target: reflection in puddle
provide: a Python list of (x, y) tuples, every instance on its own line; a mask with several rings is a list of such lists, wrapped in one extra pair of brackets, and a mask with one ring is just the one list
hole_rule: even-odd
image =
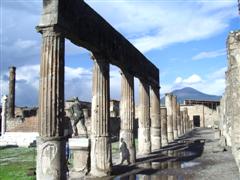
[(182, 176), (178, 176), (166, 175), (144, 175), (138, 174), (140, 175), (136, 175), (136, 180), (190, 180), (190, 178)]
[(199, 162), (194, 162), (188, 161), (190, 162), (182, 162), (181, 164), (181, 168), (187, 168), (196, 166), (200, 164)]
[(120, 175), (114, 178), (116, 180), (188, 180), (192, 179), (192, 174), (190, 172), (186, 173), (187, 170), (184, 168), (190, 168), (201, 164), (198, 162), (191, 161), (196, 158), (201, 156), (204, 148), (205, 141), (197, 140), (195, 141), (190, 141), (186, 143), (185, 148), (181, 147), (177, 149), (176, 148), (168, 149), (165, 151), (159, 153), (159, 159), (158, 154), (154, 154), (150, 157), (153, 159), (145, 159), (139, 164), (130, 171), (130, 173)]

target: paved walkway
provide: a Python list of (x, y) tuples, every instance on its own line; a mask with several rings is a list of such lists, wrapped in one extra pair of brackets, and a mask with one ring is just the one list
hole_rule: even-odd
[[(214, 139), (214, 130), (205, 128), (198, 128), (190, 132), (183, 137), (165, 147), (160, 150), (150, 154), (149, 156), (143, 157), (137, 157), (137, 163), (130, 166), (124, 165), (115, 165), (113, 168), (113, 176), (106, 178), (100, 178), (103, 179), (122, 179), (126, 180), (130, 179), (133, 180), (137, 179), (166, 180), (240, 180), (238, 169), (236, 165), (230, 149), (219, 146), (219, 140)], [(87, 176), (80, 178), (75, 179), (95, 179)]]

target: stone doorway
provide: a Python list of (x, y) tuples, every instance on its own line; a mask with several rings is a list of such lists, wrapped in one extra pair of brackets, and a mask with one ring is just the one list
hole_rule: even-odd
[(200, 116), (199, 115), (195, 115), (194, 117), (193, 115), (193, 119), (194, 127), (200, 127)]

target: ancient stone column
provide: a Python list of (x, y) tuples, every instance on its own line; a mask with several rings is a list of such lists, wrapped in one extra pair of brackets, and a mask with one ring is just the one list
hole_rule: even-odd
[(15, 84), (16, 68), (14, 67), (10, 67), (9, 70), (9, 88), (8, 103), (8, 114), (9, 118), (14, 118), (15, 114)]
[(168, 144), (168, 140), (167, 137), (168, 139), (167, 126), (167, 109), (165, 107), (161, 107), (161, 144), (162, 146), (166, 146)]
[(150, 109), (149, 90), (149, 85), (143, 81), (141, 79), (140, 82), (140, 88), (139, 86), (140, 93), (139, 98), (140, 96), (139, 109), (138, 107), (139, 115), (139, 119), (138, 126), (139, 124), (138, 133), (138, 151), (139, 155), (149, 154), (151, 151), (150, 132)]
[(159, 87), (155, 87), (151, 86), (150, 97), (150, 103), (151, 107), (150, 109), (151, 127), (151, 151), (158, 150), (161, 148), (161, 129), (160, 112), (160, 102), (159, 91)]
[(109, 64), (106, 59), (98, 55), (94, 54), (93, 60), (94, 60), (93, 74), (92, 97), (92, 102), (91, 137), (91, 174), (94, 176), (100, 177), (109, 175), (111, 171), (112, 162), (111, 153), (111, 140), (109, 132), (110, 110), (110, 103), (109, 80)]
[(167, 111), (167, 128), (168, 138), (168, 142), (172, 142), (173, 140), (173, 113), (172, 106), (173, 108), (172, 103), (172, 94), (167, 93), (166, 95), (165, 93), (165, 104)]
[(180, 105), (178, 102), (177, 107), (177, 132), (178, 138), (181, 134), (181, 126), (180, 113)]
[(65, 140), (63, 136), (64, 130), (63, 124), (64, 116), (64, 38), (59, 32), (55, 32), (53, 28), (44, 28), (39, 30), (42, 34), (42, 50), (40, 72), (39, 100), (39, 109), (40, 133), (39, 131), (40, 136), (37, 140), (37, 179), (45, 180), (50, 179), (57, 180), (61, 179), (66, 179), (66, 171), (65, 144)]
[(228, 75), (226, 80), (227, 80), (228, 87), (227, 92), (227, 103), (226, 101), (228, 111), (227, 118), (229, 118), (228, 123), (229, 124), (231, 124), (232, 131), (229, 133), (231, 133), (231, 137), (232, 151), (234, 155), (237, 164), (240, 172), (240, 116), (239, 112), (240, 106), (240, 47), (240, 30), (236, 30), (238, 31), (234, 31), (230, 32), (227, 41), (227, 45), (228, 53), (227, 51), (228, 61), (228, 72), (227, 70)]
[(184, 133), (184, 124), (183, 115), (183, 111), (180, 111), (180, 115), (181, 129), (180, 134), (183, 135)]
[(172, 113), (173, 117), (172, 115), (173, 121), (173, 138), (176, 139), (178, 138), (177, 127), (177, 97), (173, 95), (172, 98)]
[(7, 112), (7, 101), (8, 97), (5, 95), (4, 95), (1, 100), (2, 105), (2, 109), (1, 116), (2, 117), (1, 120), (1, 136), (3, 136), (6, 131), (6, 126)]
[(126, 143), (129, 150), (130, 156), (130, 161), (131, 163), (135, 163), (136, 159), (136, 153), (134, 137), (133, 129), (133, 125), (135, 117), (135, 112), (134, 93), (134, 76), (123, 70), (121, 74), (121, 92), (120, 111), (121, 124), (120, 137), (120, 141), (122, 137), (123, 139)]
[(184, 133), (188, 132), (187, 131), (187, 120), (188, 116), (187, 118), (188, 115), (187, 108), (184, 108), (183, 113), (183, 119)]

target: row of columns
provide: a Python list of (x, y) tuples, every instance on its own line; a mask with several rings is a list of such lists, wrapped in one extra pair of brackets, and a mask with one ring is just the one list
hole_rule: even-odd
[[(64, 99), (64, 38), (60, 33), (55, 32), (54, 28), (44, 28), (39, 30), (42, 34), (43, 38), (42, 43), (42, 51), (40, 75), (39, 109), (40, 131), (40, 136), (37, 141), (37, 179), (66, 179), (65, 146), (66, 139), (63, 135)], [(160, 108), (159, 86), (151, 86), (141, 78), (139, 92), (140, 92), (139, 113), (138, 144), (139, 155), (146, 155), (177, 138), (181, 134), (186, 132), (185, 121), (186, 114), (179, 112), (180, 108), (176, 102), (176, 98), (166, 94), (166, 108)], [(110, 174), (112, 165), (111, 148), (111, 138), (109, 132), (109, 122), (110, 118), (109, 105), (110, 100), (109, 81), (109, 62), (99, 54), (93, 53), (94, 66), (93, 69), (92, 104), (91, 135), (91, 174), (95, 176), (105, 176)], [(123, 138), (126, 143), (130, 153), (130, 160), (133, 164), (136, 159), (136, 153), (133, 130), (133, 124), (135, 117), (134, 88), (134, 76), (122, 68), (121, 79), (121, 98), (120, 107), (121, 125), (120, 138)], [(160, 122), (160, 113), (162, 120)]]
[[(65, 137), (63, 137), (64, 98), (64, 37), (53, 28), (49, 27), (40, 29), (43, 38), (42, 43), (42, 50), (40, 74), (39, 109), (40, 132), (40, 136), (37, 140), (37, 179), (66, 179), (65, 149)], [(94, 66), (93, 70), (92, 103), (91, 141), (91, 174), (98, 176), (105, 176), (110, 174), (112, 165), (111, 148), (111, 138), (109, 132), (109, 103), (110, 99), (109, 84), (109, 62), (99, 54), (93, 53)], [(159, 87), (151, 87), (151, 96), (152, 100), (150, 101), (150, 87), (146, 82), (140, 79), (140, 104), (141, 114), (139, 117), (139, 148), (140, 154), (149, 154), (152, 149), (159, 149), (161, 145), (160, 132), (160, 112)], [(130, 151), (130, 160), (133, 164), (136, 159), (136, 154), (133, 131), (133, 122), (135, 118), (134, 89), (134, 77), (126, 71), (122, 69), (121, 102), (121, 128), (120, 137), (124, 139)], [(152, 106), (151, 112), (152, 122), (150, 120), (150, 102)], [(151, 138), (154, 143), (151, 150)], [(150, 123), (152, 124), (150, 129)]]
[[(179, 137), (184, 134), (193, 127), (190, 123), (192, 122), (190, 121), (189, 120), (188, 112), (187, 108), (184, 108), (181, 112), (180, 106), (181, 105), (177, 103), (177, 97), (170, 93), (167, 93), (165, 96), (165, 104), (166, 110), (165, 108), (161, 108), (162, 115), (161, 117), (162, 125), (167, 126), (167, 131), (164, 130), (166, 129), (162, 129), (162, 141), (166, 144), (170, 142), (171, 142)], [(164, 119), (165, 117), (166, 119), (166, 120)]]

